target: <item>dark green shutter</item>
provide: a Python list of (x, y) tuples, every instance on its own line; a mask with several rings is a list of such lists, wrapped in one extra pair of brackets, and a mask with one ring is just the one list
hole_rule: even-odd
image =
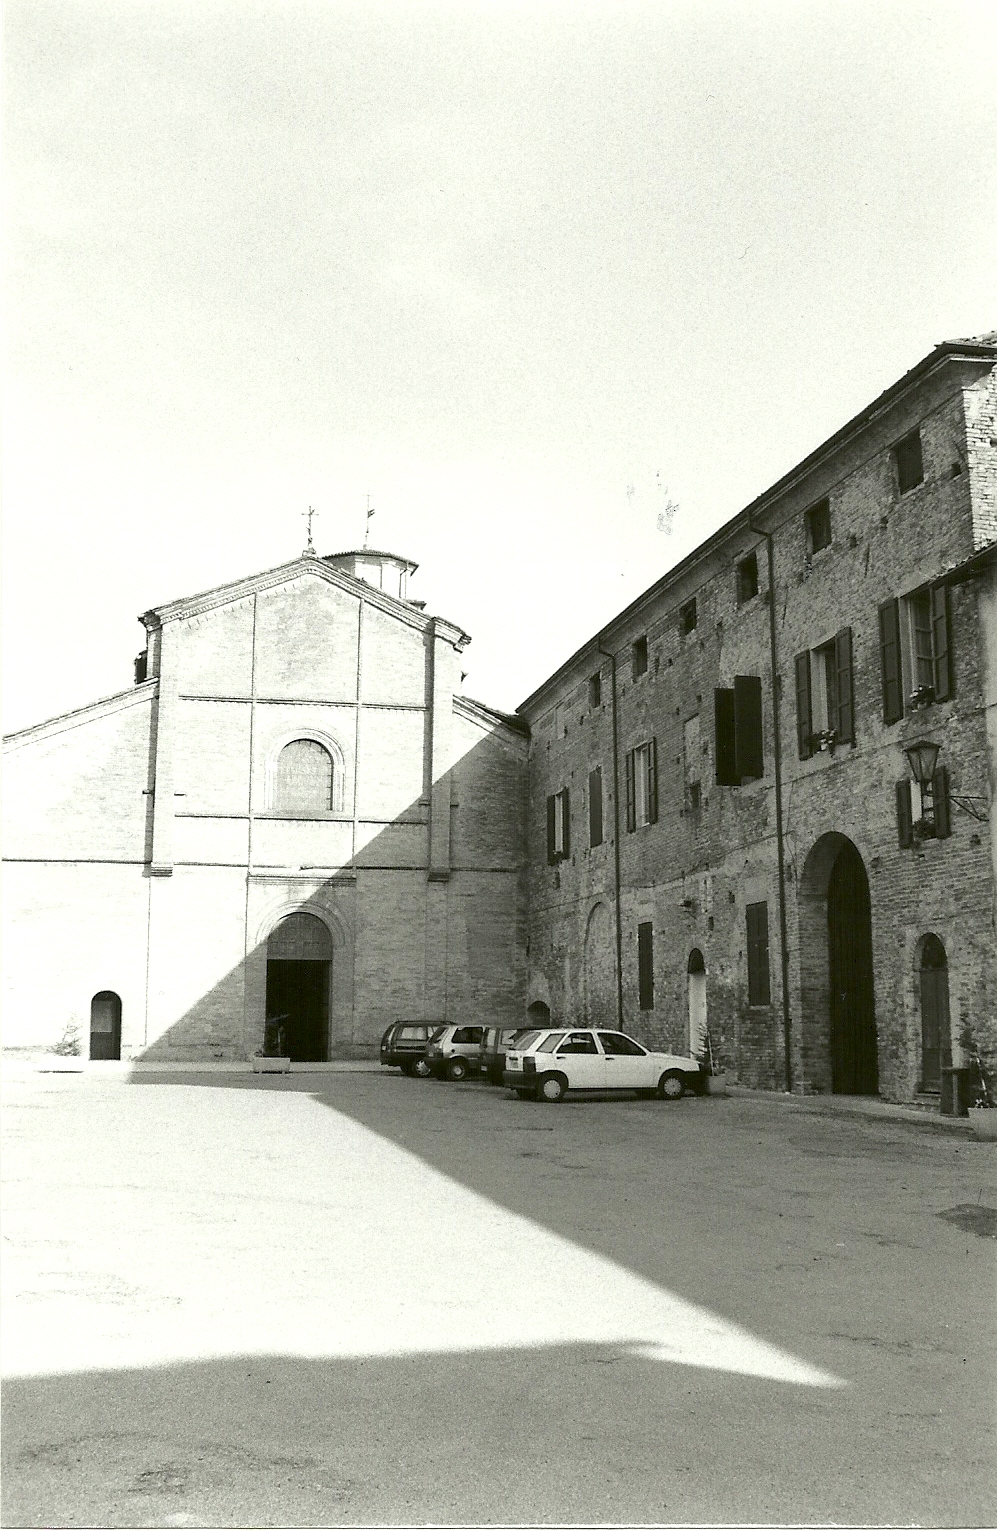
[(899, 848), (910, 848), (913, 844), (913, 823), (912, 816), (911, 783), (909, 779), (905, 778), (896, 783), (896, 806), (898, 841)]
[(762, 720), (762, 692), (760, 676), (736, 676), (734, 682), (735, 773), (737, 781), (761, 778), (764, 774)]
[(879, 620), (881, 671), (884, 723), (892, 723), (903, 717), (899, 616), (898, 602), (894, 598), (879, 607)]
[(635, 762), (634, 750), (627, 752), (625, 761), (626, 773), (626, 825), (628, 832), (633, 832), (636, 828)]
[(569, 789), (565, 788), (562, 793), (563, 831), (563, 858), (570, 857), (570, 796)]
[(807, 759), (813, 754), (810, 656), (809, 652), (803, 652), (795, 657), (795, 672), (797, 719), (798, 750), (800, 759)]
[(932, 797), (934, 824), (936, 838), (948, 838), (951, 834), (951, 825), (950, 804), (947, 767), (941, 766), (936, 769), (932, 781)]
[(726, 688), (717, 688), (715, 693), (715, 771), (717, 784), (723, 785), (737, 785), (740, 779), (736, 773), (734, 690)]
[(836, 680), (836, 717), (829, 720), (837, 735), (837, 742), (853, 743), (855, 738), (852, 659), (852, 637), (850, 627), (836, 633), (834, 644), (834, 657)]
[(768, 946), (768, 914), (767, 901), (746, 905), (747, 964), (748, 968), (748, 1005), (768, 1005), (770, 1001), (769, 951)]
[(654, 1006), (653, 937), (653, 927), (651, 922), (638, 923), (638, 972), (639, 1006), (641, 1010), (651, 1010)]
[(556, 803), (554, 795), (548, 795), (547, 800), (547, 854), (548, 864), (554, 864), (556, 857), (556, 833), (555, 829), (556, 821)]
[(589, 772), (589, 806), (590, 846), (594, 847), (600, 845), (603, 840), (602, 768), (596, 767)]
[(953, 674), (951, 660), (951, 636), (948, 587), (936, 584), (930, 591), (933, 684), (936, 701), (946, 699), (954, 693)]
[(655, 737), (649, 742), (648, 781), (648, 822), (652, 824), (658, 822), (658, 784), (657, 761), (657, 742)]

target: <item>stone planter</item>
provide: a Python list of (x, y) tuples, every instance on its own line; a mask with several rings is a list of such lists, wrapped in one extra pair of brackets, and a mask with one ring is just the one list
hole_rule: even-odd
[(291, 1067), (291, 1061), (289, 1057), (255, 1055), (252, 1059), (253, 1073), (290, 1073)]
[(997, 1108), (979, 1107), (981, 1108), (970, 1108), (967, 1114), (970, 1125), (974, 1134), (978, 1139), (986, 1141), (997, 1141)]
[(716, 1073), (707, 1075), (706, 1080), (706, 1094), (711, 1095), (727, 1096), (727, 1078), (725, 1073)]

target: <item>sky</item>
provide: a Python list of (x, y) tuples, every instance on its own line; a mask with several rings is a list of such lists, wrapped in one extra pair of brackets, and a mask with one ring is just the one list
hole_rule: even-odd
[(997, 10), (989, 0), (612, 3), (356, 3), (322, 0), (6, 0), (4, 51), (3, 727), (9, 732), (130, 687), (144, 609), (276, 566), (302, 552), (309, 505), (320, 554), (359, 546), (371, 504), (370, 543), (419, 562), (408, 592), (473, 635), (464, 657), (467, 694), (512, 710), (594, 631), (942, 341), (997, 326)]

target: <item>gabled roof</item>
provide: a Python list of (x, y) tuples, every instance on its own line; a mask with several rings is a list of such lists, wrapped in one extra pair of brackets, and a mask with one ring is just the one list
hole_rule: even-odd
[(152, 699), (158, 689), (158, 678), (153, 678), (123, 691), (98, 699), (72, 711), (52, 717), (3, 736), (4, 745), (11, 748), (63, 732)]
[(445, 619), (425, 614), (413, 603), (391, 595), (349, 574), (313, 553), (306, 553), (280, 566), (199, 593), (150, 608), (138, 617), (148, 630), (154, 630), (166, 622), (203, 614), (253, 595), (307, 577), (313, 577), (342, 589), (396, 617), (414, 628), (424, 631), (432, 626), (461, 651), (470, 641), (470, 635)]

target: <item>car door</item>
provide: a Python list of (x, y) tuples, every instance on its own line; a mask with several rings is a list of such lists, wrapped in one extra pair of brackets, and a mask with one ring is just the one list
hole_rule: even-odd
[(606, 1069), (607, 1087), (626, 1089), (650, 1089), (657, 1084), (654, 1061), (649, 1053), (637, 1042), (623, 1033), (600, 1031), (597, 1035), (606, 1057)]
[[(567, 1078), (569, 1088), (575, 1090), (594, 1090), (606, 1088), (606, 1060), (596, 1041), (594, 1032), (586, 1030), (569, 1032), (558, 1046), (554, 1054), (554, 1058)], [(538, 1057), (538, 1071), (540, 1066)]]

